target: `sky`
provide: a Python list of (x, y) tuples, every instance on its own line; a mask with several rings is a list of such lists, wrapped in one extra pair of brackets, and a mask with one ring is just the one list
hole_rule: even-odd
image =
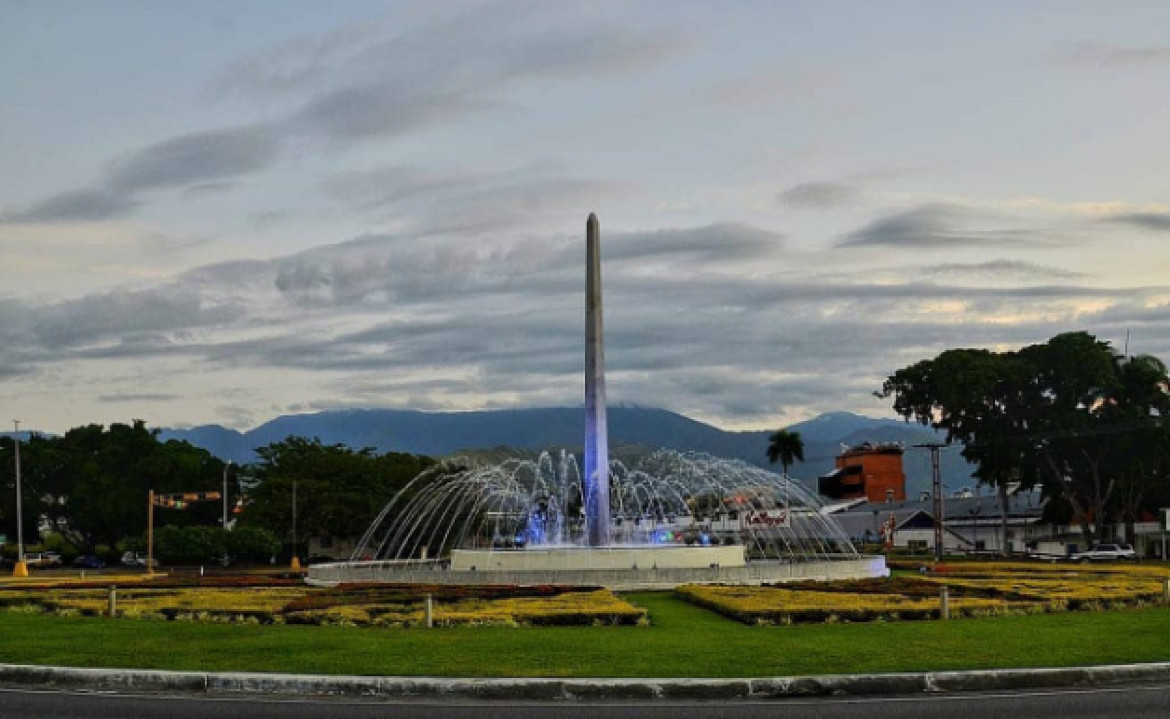
[(1170, 5), (1163, 2), (606, 2), (425, 2), (0, 0), (0, 416), (43, 431), (140, 419), (164, 428), (213, 423), (246, 430), (279, 415), (343, 408), (399, 408), (438, 411), (583, 405), (585, 230), (590, 211), (601, 221), (608, 403), (662, 407), (729, 429), (774, 429), (833, 410), (891, 417), (891, 401), (873, 396), (892, 372), (954, 346), (1010, 350), (1074, 330), (1086, 330), (1122, 349), (1170, 358), (1170, 92)]

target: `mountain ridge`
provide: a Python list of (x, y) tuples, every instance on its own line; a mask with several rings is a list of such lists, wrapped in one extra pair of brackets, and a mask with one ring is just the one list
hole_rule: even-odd
[[(442, 457), (462, 452), (504, 447), (528, 450), (559, 448), (579, 451), (584, 441), (584, 407), (552, 407), (460, 412), (434, 412), (388, 409), (344, 409), (277, 417), (244, 433), (217, 425), (160, 430), (160, 438), (185, 440), (225, 460), (246, 464), (256, 461), (255, 449), (294, 436), (320, 439), (323, 443)], [(907, 491), (915, 495), (930, 486), (930, 461), (926, 452), (912, 450), (913, 444), (940, 440), (940, 435), (929, 428), (892, 419), (868, 417), (847, 412), (831, 412), (787, 427), (801, 434), (805, 447), (805, 461), (792, 466), (789, 472), (814, 486), (816, 477), (832, 469), (842, 444), (854, 445), (866, 442), (903, 442), (906, 446)], [(610, 444), (693, 451), (740, 460), (765, 468), (780, 469), (767, 463), (766, 451), (771, 430), (727, 431), (661, 408), (616, 406), (606, 412)], [(972, 484), (971, 469), (954, 450), (943, 453), (943, 476), (946, 487), (955, 488)]]

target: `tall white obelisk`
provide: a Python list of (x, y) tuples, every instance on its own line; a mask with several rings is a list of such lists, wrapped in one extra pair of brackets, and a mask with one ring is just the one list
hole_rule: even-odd
[(590, 213), (587, 223), (586, 351), (585, 392), (586, 426), (586, 439), (584, 461), (585, 503), (588, 544), (592, 546), (604, 546), (610, 542), (610, 515), (607, 431), (605, 389), (599, 221), (594, 213)]

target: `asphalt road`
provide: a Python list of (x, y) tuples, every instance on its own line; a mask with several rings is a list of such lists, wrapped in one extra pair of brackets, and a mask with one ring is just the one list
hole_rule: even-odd
[(0, 719), (138, 719), (156, 717), (171, 719), (220, 719), (241, 716), (250, 719), (350, 719), (416, 717), (439, 719), (578, 719), (589, 717), (657, 719), (761, 719), (782, 716), (786, 719), (871, 719), (945, 717), (949, 719), (1002, 718), (1021, 719), (1156, 719), (1170, 718), (1170, 685), (1134, 685), (1120, 688), (991, 694), (953, 694), (896, 698), (791, 700), (764, 702), (543, 703), (503, 702), (369, 701), (296, 698), (224, 698), (45, 691), (0, 688)]

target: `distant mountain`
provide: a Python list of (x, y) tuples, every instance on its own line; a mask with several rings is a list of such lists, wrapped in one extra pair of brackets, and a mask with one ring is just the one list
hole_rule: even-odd
[[(315, 437), (326, 443), (444, 457), (464, 451), (507, 447), (525, 450), (556, 448), (578, 450), (583, 446), (584, 408), (578, 407), (439, 413), (404, 410), (340, 410), (280, 417), (244, 433), (214, 425), (179, 430), (165, 429), (160, 432), (161, 439), (179, 439), (204, 448), (216, 456), (243, 464), (256, 461), (254, 449), (292, 436)], [(903, 442), (907, 447), (905, 464), (908, 477), (908, 491), (913, 497), (930, 486), (929, 453), (911, 448), (913, 444), (939, 440), (939, 436), (927, 427), (889, 419), (878, 419), (837, 411), (789, 427), (803, 436), (806, 460), (789, 471), (814, 486), (816, 477), (831, 470), (843, 444), (856, 445), (865, 442)], [(771, 468), (766, 459), (769, 431), (729, 432), (660, 408), (610, 407), (607, 416), (610, 444), (704, 452)], [(943, 483), (952, 489), (972, 484), (969, 467), (952, 448), (942, 453)]]

